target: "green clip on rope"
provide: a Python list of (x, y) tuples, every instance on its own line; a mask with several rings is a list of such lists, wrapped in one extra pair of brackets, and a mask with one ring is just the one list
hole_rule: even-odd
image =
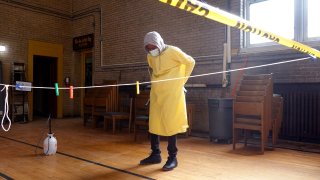
[(55, 83), (55, 88), (56, 96), (59, 96), (59, 92), (58, 83)]

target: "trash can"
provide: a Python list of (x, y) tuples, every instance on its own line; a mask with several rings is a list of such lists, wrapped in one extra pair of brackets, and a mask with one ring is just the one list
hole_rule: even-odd
[(233, 115), (232, 117), (233, 109), (232, 111), (233, 103), (233, 99), (231, 98), (209, 98), (208, 100), (209, 114), (209, 125), (210, 141), (219, 142), (231, 143), (232, 141), (232, 121)]

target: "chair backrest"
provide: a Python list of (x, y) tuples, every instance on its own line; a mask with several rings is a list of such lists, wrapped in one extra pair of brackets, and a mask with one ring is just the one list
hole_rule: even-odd
[(265, 96), (265, 92), (263, 91), (238, 91), (237, 95), (240, 96)]
[(149, 114), (149, 97), (150, 97), (148, 92), (144, 92), (138, 95), (134, 98), (134, 112), (135, 116), (141, 115), (148, 116)]
[(94, 98), (92, 97), (85, 97), (83, 102), (85, 107), (92, 106), (93, 106), (94, 102)]
[(83, 101), (85, 107), (88, 106), (93, 106), (94, 102), (94, 99), (97, 93), (97, 90), (99, 89), (91, 88), (89, 89), (87, 89), (85, 93), (85, 95)]
[(97, 94), (96, 90), (98, 89), (94, 88), (88, 88), (90, 89), (86, 89), (85, 92), (85, 97), (90, 97), (95, 96), (96, 92)]
[[(119, 110), (119, 90), (118, 86), (110, 86), (112, 87), (108, 87), (107, 98), (107, 111), (112, 112), (118, 112)], [(115, 80), (104, 80), (103, 83), (105, 85), (115, 85), (119, 82)]]
[(245, 116), (253, 116), (261, 120), (264, 121), (260, 123), (265, 125), (266, 129), (270, 129), (272, 124), (272, 111), (271, 111), (273, 91), (273, 83), (272, 74), (263, 74), (259, 75), (244, 75), (235, 98), (234, 105), (234, 112), (235, 118)]
[(242, 116), (246, 115), (251, 116), (262, 116), (263, 112), (263, 105), (262, 103), (246, 102), (235, 102), (234, 105), (234, 112), (237, 117), (239, 115)]
[(130, 106), (130, 99), (131, 99), (128, 93), (122, 93), (124, 92), (120, 93), (119, 91), (119, 111), (121, 112), (125, 112), (129, 110)]
[(93, 103), (95, 113), (96, 112), (116, 112), (117, 110), (117, 108), (115, 108), (115, 104), (114, 99), (112, 95), (112, 89), (108, 87), (106, 88), (98, 88), (97, 93), (94, 98)]
[[(109, 87), (97, 88), (96, 93), (94, 97), (94, 106), (97, 107), (105, 107), (105, 111), (108, 112), (118, 112), (119, 110), (119, 106), (118, 87), (116, 86), (113, 86)], [(114, 80), (104, 80), (102, 85), (116, 85), (118, 81)]]
[[(272, 74), (263, 74), (259, 75), (244, 75), (237, 93), (236, 101), (239, 96), (249, 96), (260, 97), (264, 97), (264, 99), (271, 107), (273, 92), (273, 81)], [(242, 99), (244, 98), (239, 98)]]

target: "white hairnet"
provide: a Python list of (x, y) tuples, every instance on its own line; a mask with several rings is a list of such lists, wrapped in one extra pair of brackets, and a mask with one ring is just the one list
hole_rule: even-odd
[(158, 47), (160, 51), (161, 52), (165, 50), (166, 46), (164, 43), (164, 42), (161, 36), (158, 32), (154, 31), (150, 32), (145, 35), (144, 42), (144, 49), (146, 45), (151, 44)]

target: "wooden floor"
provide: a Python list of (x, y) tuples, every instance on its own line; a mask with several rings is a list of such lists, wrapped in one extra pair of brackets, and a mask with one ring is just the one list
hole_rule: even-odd
[(163, 162), (161, 164), (146, 166), (138, 166), (140, 160), (149, 154), (149, 144), (147, 138), (140, 136), (138, 142), (133, 142), (133, 135), (123, 131), (113, 135), (110, 130), (106, 132), (101, 129), (95, 129), (88, 127), (83, 127), (81, 119), (65, 119), (53, 120), (54, 133), (58, 141), (58, 149), (59, 153), (53, 156), (42, 156), (42, 150), (36, 147), (40, 138), (42, 138), (39, 144), (41, 147), (47, 130), (44, 130), (46, 126), (46, 119), (38, 120), (25, 124), (14, 123), (9, 132), (0, 131), (0, 155), (1, 159), (0, 170), (0, 177), (10, 177), (16, 179), (93, 179), (173, 179), (178, 180), (197, 179), (201, 180), (208, 179), (244, 179), (261, 180), (266, 179), (270, 180), (283, 179), (288, 179), (319, 180), (320, 174), (320, 154), (282, 149), (276, 149), (273, 151), (266, 151), (264, 155), (259, 155), (256, 148), (243, 149), (241, 143), (238, 150), (233, 153), (231, 145), (211, 144), (208, 139), (203, 139), (191, 137), (187, 138), (180, 137), (178, 141), (179, 150), (178, 155), (179, 166), (174, 171), (168, 172), (160, 171), (167, 158), (166, 142), (162, 140), (161, 145)]

